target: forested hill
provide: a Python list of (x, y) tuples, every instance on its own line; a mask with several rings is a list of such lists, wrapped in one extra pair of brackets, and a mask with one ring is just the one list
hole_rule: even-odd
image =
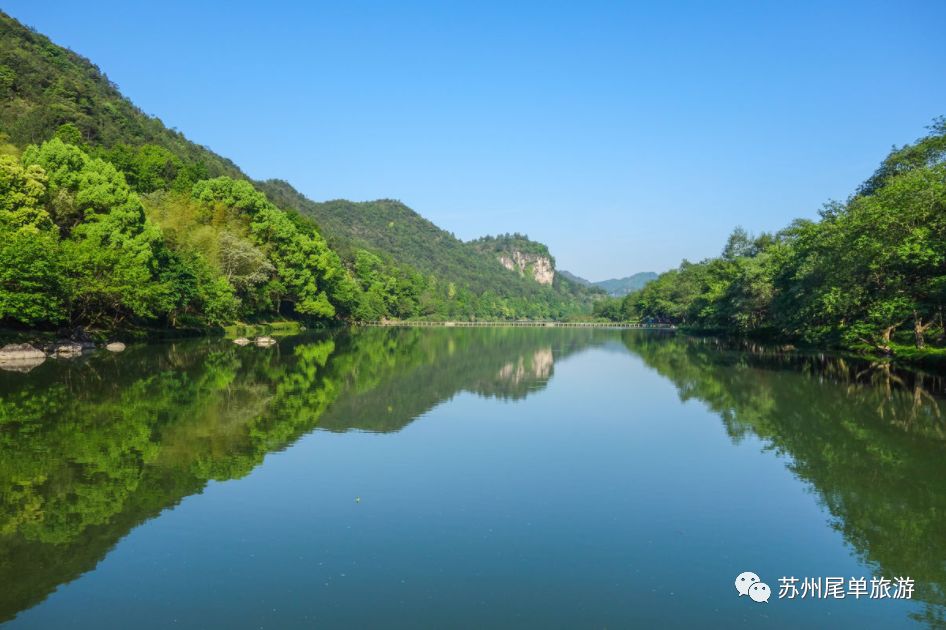
[(554, 269), (554, 261), (545, 245), (517, 234), (483, 238), (470, 242), (465, 242), (437, 226), (396, 199), (365, 202), (338, 201), (312, 202), (283, 180), (268, 180), (257, 185), (281, 207), (292, 208), (320, 225), (332, 246), (346, 258), (359, 249), (369, 249), (397, 265), (411, 266), (420, 272), (446, 278), (460, 288), (465, 288), (477, 293), (492, 292), (508, 296), (520, 296), (586, 303), (598, 294), (566, 279), (551, 283), (551, 291), (523, 270), (504, 263), (503, 256), (518, 252), (524, 256), (538, 254), (545, 257)]
[(0, 327), (215, 326), (238, 320), (291, 317), (314, 321), (394, 318), (558, 318), (586, 310), (593, 296), (564, 281), (548, 287), (507, 269), (395, 201), (313, 203), (282, 182), (251, 182), (234, 163), (195, 143), (139, 110), (89, 61), (0, 13)]

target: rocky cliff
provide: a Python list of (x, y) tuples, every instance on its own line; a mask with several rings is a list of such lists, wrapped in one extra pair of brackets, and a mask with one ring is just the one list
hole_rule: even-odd
[(540, 284), (549, 285), (553, 283), (555, 272), (551, 257), (538, 254), (520, 252), (516, 250), (508, 253), (501, 253), (498, 258), (500, 263), (509, 270), (516, 271), (522, 276), (530, 277)]
[(521, 276), (529, 278), (542, 285), (552, 285), (555, 277), (555, 261), (544, 244), (530, 240), (527, 236), (518, 233), (484, 237), (467, 244), (477, 251), (496, 260), (507, 269), (516, 272)]

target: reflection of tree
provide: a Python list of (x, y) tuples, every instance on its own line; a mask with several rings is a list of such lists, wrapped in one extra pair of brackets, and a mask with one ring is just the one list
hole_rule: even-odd
[(759, 348), (729, 348), (717, 341), (629, 334), (624, 337), (627, 347), (677, 386), (682, 400), (699, 399), (719, 414), (734, 442), (751, 432), (780, 452), (791, 456), (793, 473), (811, 484), (834, 519), (833, 523), (864, 561), (876, 566), (878, 574), (913, 577), (917, 583), (917, 596), (927, 604), (923, 620), (934, 626), (946, 610), (946, 441), (941, 394), (944, 390), (944, 379), (916, 373), (898, 373), (886, 364), (876, 365), (821, 355), (803, 356)]
[[(120, 355), (103, 354), (68, 362), (49, 362), (28, 374), (0, 372), (0, 585), (0, 623), (43, 600), (53, 589), (91, 569), (131, 529), (203, 488), (207, 481), (238, 478), (249, 473), (270, 452), (283, 448), (319, 424), (333, 430), (396, 430), (439, 403), (464, 390), (482, 395), (516, 399), (544, 385), (552, 375), (552, 361), (601, 339), (590, 330), (555, 336), (554, 342), (540, 330), (412, 330), (374, 329), (339, 333), (333, 337), (286, 339), (272, 349), (240, 348), (226, 342), (202, 340), (127, 350)], [(513, 374), (503, 374), (507, 364), (517, 366)]]
[(334, 346), (329, 339), (289, 347), (287, 354), (201, 342), (170, 345), (162, 349), (130, 350), (121, 356), (98, 356), (84, 363), (51, 365), (50, 369), (0, 380), (0, 549), (0, 583), (13, 586), (0, 590), (0, 621), (41, 600), (55, 586), (89, 569), (132, 527), (201, 489), (208, 479), (230, 479), (247, 474), (269, 451), (282, 447), (312, 427), (333, 393), (332, 380), (322, 373)]

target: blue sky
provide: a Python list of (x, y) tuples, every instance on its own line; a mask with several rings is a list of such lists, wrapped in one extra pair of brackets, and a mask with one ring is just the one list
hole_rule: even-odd
[(693, 2), (249, 3), (145, 3), (4, 1), (3, 10), (93, 61), (142, 109), (236, 162), (253, 178), (283, 177), (314, 200), (396, 198), (465, 240), (489, 233), (520, 231), (548, 244), (561, 267), (594, 280), (671, 267), (717, 254), (734, 225), (754, 232), (781, 228), (796, 217), (814, 217), (824, 201), (845, 198), (876, 166), (891, 146), (918, 138), (934, 116), (946, 114), (946, 2)]

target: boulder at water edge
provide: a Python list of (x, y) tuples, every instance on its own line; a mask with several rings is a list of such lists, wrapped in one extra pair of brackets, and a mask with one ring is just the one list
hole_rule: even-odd
[(0, 369), (11, 371), (23, 372), (27, 372), (44, 362), (46, 358), (45, 353), (29, 344), (9, 344), (0, 348)]

